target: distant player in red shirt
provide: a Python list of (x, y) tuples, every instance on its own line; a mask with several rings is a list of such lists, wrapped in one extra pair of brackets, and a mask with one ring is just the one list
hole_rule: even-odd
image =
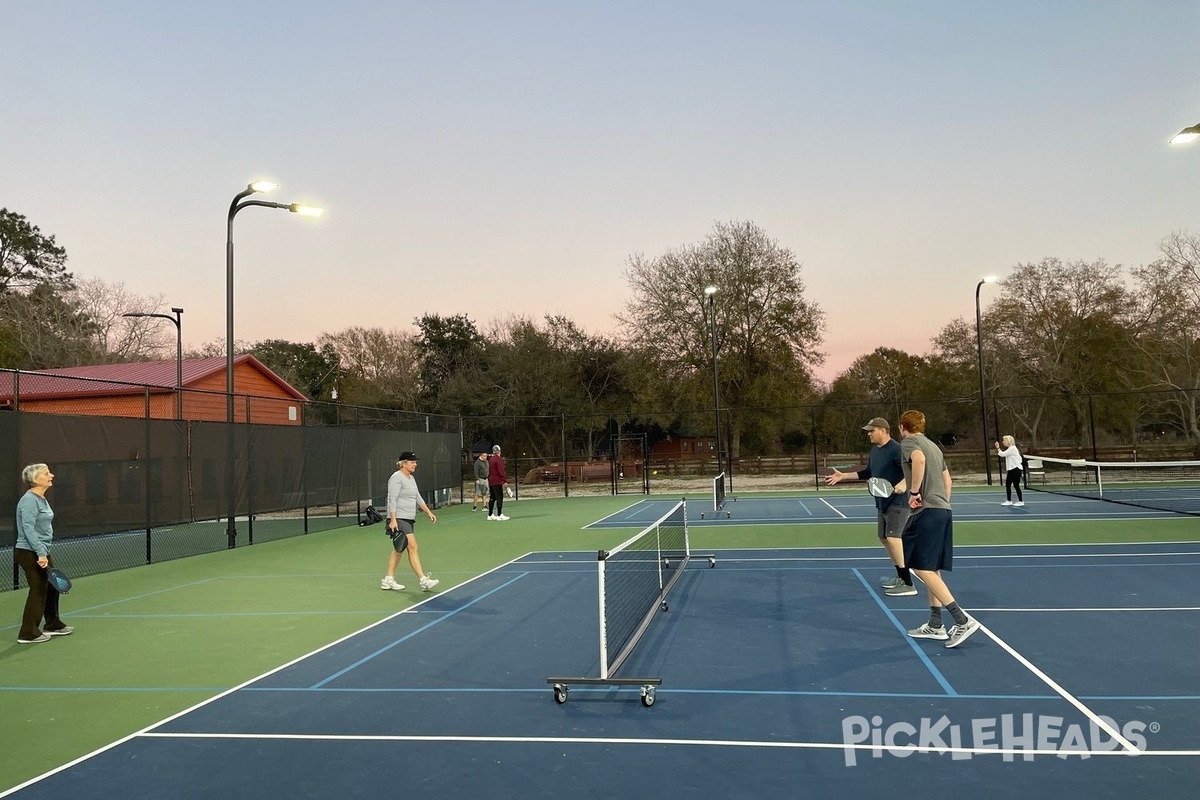
[(488, 461), (488, 484), (489, 492), (487, 520), (507, 520), (510, 518), (503, 514), (503, 506), (505, 486), (507, 482), (504, 459), (501, 454), (501, 449), (498, 444), (492, 447), (492, 454)]

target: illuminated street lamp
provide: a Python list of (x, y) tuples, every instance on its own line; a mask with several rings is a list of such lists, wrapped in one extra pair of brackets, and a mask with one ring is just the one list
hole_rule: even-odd
[(234, 398), (235, 394), (234, 375), (234, 256), (233, 225), (236, 214), (246, 207), (255, 206), (285, 210), (304, 216), (320, 216), (324, 209), (298, 204), (289, 204), (243, 199), (254, 194), (268, 192), (276, 188), (276, 183), (260, 180), (249, 184), (246, 189), (234, 196), (227, 217), (226, 277), (227, 281), (226, 300), (227, 423), (228, 435), (227, 470), (228, 520), (227, 524), (228, 546), (232, 549), (236, 537), (235, 516), (236, 505), (234, 493)]
[(1187, 144), (1200, 137), (1200, 122), (1198, 124), (1185, 128), (1173, 136), (1169, 141), (1170, 144), (1175, 145)]

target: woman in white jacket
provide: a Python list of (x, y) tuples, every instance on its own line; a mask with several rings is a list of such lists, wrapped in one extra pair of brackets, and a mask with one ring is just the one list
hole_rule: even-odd
[[(1006, 499), (1001, 505), (1020, 507), (1024, 505), (1021, 487), (1022, 457), (1016, 446), (1012, 436), (1006, 434), (1001, 441), (995, 443), (998, 456), (1004, 458), (1006, 473)], [(1012, 491), (1015, 486), (1018, 501), (1012, 502)]]

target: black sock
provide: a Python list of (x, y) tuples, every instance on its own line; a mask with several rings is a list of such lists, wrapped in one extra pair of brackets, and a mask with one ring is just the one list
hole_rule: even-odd
[(956, 601), (946, 606), (946, 610), (949, 611), (957, 625), (963, 625), (967, 624), (968, 619), (966, 614), (959, 606)]
[(898, 576), (906, 586), (912, 586), (912, 579), (910, 571), (907, 567), (896, 566), (895, 568)]
[(939, 606), (931, 606), (930, 611), (929, 626), (932, 628), (936, 628), (943, 627), (942, 617), (941, 613), (943, 609)]

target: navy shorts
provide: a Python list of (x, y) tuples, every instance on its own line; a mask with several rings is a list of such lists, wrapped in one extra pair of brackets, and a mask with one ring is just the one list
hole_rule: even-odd
[(407, 547), (408, 541), (408, 535), (414, 533), (414, 520), (397, 519), (397, 530), (392, 532), (389, 525), (384, 527), (392, 541), (394, 550), (398, 553), (404, 552)]
[(918, 513), (912, 514), (906, 523), (902, 536), (905, 564), (909, 568), (929, 571), (952, 570), (952, 513), (951, 509), (925, 508)]

